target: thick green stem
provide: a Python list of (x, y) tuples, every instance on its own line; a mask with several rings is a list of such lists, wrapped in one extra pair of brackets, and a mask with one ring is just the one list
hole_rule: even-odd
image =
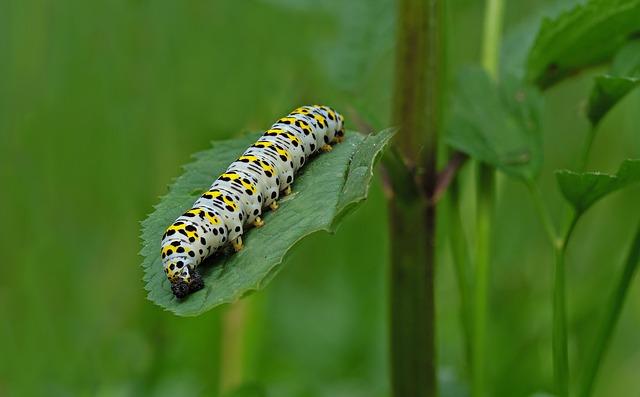
[[(437, 136), (442, 110), (442, 61), (443, 21), (440, 0), (398, 0), (398, 28), (395, 83), (394, 88), (393, 115), (394, 120), (401, 128), (396, 142), (408, 166), (424, 173), (435, 172), (437, 141)], [(435, 183), (424, 176), (421, 180), (427, 184)]]
[(579, 397), (588, 397), (591, 395), (600, 366), (603, 360), (608, 346), (621, 313), (628, 289), (640, 261), (640, 224), (636, 232), (629, 251), (622, 274), (605, 308), (605, 312), (600, 324), (593, 349), (587, 358), (586, 370), (583, 375)]
[[(433, 207), (429, 206), (426, 200), (417, 197), (413, 201), (395, 200), (390, 204), (391, 248), (391, 370), (393, 395), (399, 397), (411, 396), (432, 397), (436, 396), (436, 372), (434, 338), (435, 332), (434, 284), (435, 214)], [(420, 226), (410, 228), (411, 224)]]
[(440, 126), (442, 106), (442, 64), (443, 20), (440, 0), (398, 0), (398, 20), (396, 72), (393, 107), (394, 122), (400, 127), (396, 140), (398, 159), (394, 167), (388, 168), (391, 190), (389, 200), (391, 253), (390, 288), (390, 315), (391, 383), (394, 397), (431, 397), (437, 395), (435, 353), (435, 316), (434, 293), (435, 239), (435, 208), (428, 203), (435, 189), (436, 175), (437, 139)]

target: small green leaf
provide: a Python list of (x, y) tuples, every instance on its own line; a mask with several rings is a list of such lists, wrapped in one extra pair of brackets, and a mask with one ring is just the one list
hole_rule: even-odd
[(631, 37), (640, 32), (640, 0), (591, 0), (585, 4), (579, 5), (555, 18), (544, 20), (529, 54), (527, 64), (527, 79), (534, 82), (540, 87), (545, 88), (583, 69), (606, 61)]
[(461, 73), (453, 97), (452, 113), (448, 121), (446, 140), (448, 144), (478, 160), (492, 165), (513, 176), (529, 180), (534, 178), (539, 173), (542, 162), (542, 145), (539, 121), (542, 104), (542, 98), (538, 90), (531, 86), (524, 85), (511, 78), (505, 78), (498, 88), (481, 68), (470, 68)]
[(616, 55), (612, 64), (611, 70), (606, 74), (595, 78), (595, 85), (592, 91), (589, 102), (588, 116), (593, 126), (597, 125), (610, 109), (614, 107), (617, 103), (640, 83), (640, 41), (634, 41), (623, 47)]
[(538, 6), (524, 17), (518, 23), (506, 30), (501, 44), (500, 65), (500, 70), (501, 74), (513, 75), (524, 78), (526, 65), (526, 61), (530, 50), (533, 46), (537, 34), (544, 19), (554, 18), (572, 8), (584, 1), (578, 0), (564, 0), (560, 2), (553, 2)]
[(611, 75), (640, 77), (640, 40), (635, 40), (630, 42), (620, 49), (614, 58), (611, 67)]
[(219, 174), (251, 144), (257, 139), (258, 134), (236, 139), (214, 143), (213, 148), (196, 154), (195, 161), (186, 166), (184, 174), (179, 177), (142, 225), (144, 279), (150, 300), (176, 314), (184, 316), (194, 316), (222, 304), (232, 302), (254, 290), (260, 289), (279, 271), (285, 255), (292, 246), (307, 235), (320, 230), (333, 231), (345, 211), (366, 198), (375, 159), (393, 135), (394, 131), (386, 130), (374, 135), (363, 136), (357, 133), (348, 133), (345, 142), (335, 146), (333, 151), (318, 156), (308, 163), (297, 177), (292, 187), (294, 192), (280, 201), (281, 206), (277, 211), (264, 213), (265, 224), (262, 228), (248, 230), (244, 237), (246, 247), (238, 253), (224, 257), (210, 258), (200, 267), (206, 288), (191, 295), (181, 302), (175, 299), (162, 269), (160, 253), (161, 237), (166, 227), (191, 206), (195, 200), (192, 194), (194, 190), (205, 191)]
[(568, 170), (562, 170), (556, 171), (556, 176), (561, 191), (566, 200), (573, 206), (578, 214), (585, 212), (588, 208), (600, 199), (613, 192), (626, 187), (631, 184), (636, 182), (640, 182), (640, 159), (628, 159), (623, 162), (615, 175), (596, 172), (589, 172), (579, 173)]

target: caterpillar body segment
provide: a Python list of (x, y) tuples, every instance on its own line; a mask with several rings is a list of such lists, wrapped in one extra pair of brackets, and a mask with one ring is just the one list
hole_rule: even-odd
[(271, 128), (276, 128), (281, 125), (288, 125), (296, 128), (301, 131), (301, 135), (299, 136), (303, 142), (303, 147), (305, 152), (305, 156), (308, 157), (315, 153), (318, 147), (317, 144), (317, 137), (316, 133), (319, 129), (319, 128), (313, 119), (303, 114), (291, 114), (280, 119)]
[(264, 224), (262, 213), (267, 208), (275, 211), (278, 207), (278, 199), (291, 193), (295, 175), (310, 159), (315, 154), (332, 150), (330, 146), (344, 140), (344, 117), (328, 106), (301, 106), (285, 117), (279, 119), (214, 181), (209, 189), (196, 200), (193, 206), (168, 227), (162, 237), (161, 255), (164, 271), (170, 283), (173, 294), (180, 299), (204, 287), (204, 283), (196, 268), (208, 257), (231, 245), (236, 252), (243, 248), (243, 234), (249, 227), (260, 227)]
[(304, 151), (302, 141), (295, 133), (283, 128), (272, 128), (265, 133), (259, 140), (260, 141), (275, 143), (285, 148), (291, 155), (293, 159), (293, 164), (294, 172), (299, 170), (304, 164), (306, 160)]
[(243, 210), (237, 217), (244, 223), (253, 223), (256, 217), (261, 216), (261, 200), (258, 200), (258, 195), (256, 187), (254, 190), (241, 188), (235, 181), (227, 179), (218, 179), (212, 186), (212, 188), (234, 192), (238, 197)]
[(276, 182), (277, 178), (276, 167), (270, 160), (264, 160), (258, 157), (249, 155), (247, 156), (243, 155), (237, 160), (232, 163), (226, 171), (244, 171), (254, 176), (258, 181), (258, 189), (260, 193), (258, 200), (262, 205), (263, 208), (269, 205), (278, 198), (279, 190)]
[(229, 240), (233, 240), (243, 233), (244, 208), (241, 204), (240, 197), (236, 195), (233, 191), (219, 186), (214, 186), (195, 202), (194, 206), (205, 206), (213, 209), (213, 211), (219, 215), (227, 230)]
[(312, 137), (315, 138), (315, 147), (320, 148), (330, 143), (334, 136), (335, 131), (330, 131), (328, 121), (328, 115), (318, 108), (310, 107), (302, 107), (295, 110), (291, 113), (297, 115), (301, 115), (307, 118), (308, 121), (315, 124), (317, 130)]
[(245, 151), (245, 154), (261, 156), (265, 159), (271, 160), (275, 165), (276, 173), (276, 184), (280, 192), (293, 182), (293, 176), (294, 172), (293, 163), (293, 159), (289, 153), (282, 147), (272, 142), (258, 141)]

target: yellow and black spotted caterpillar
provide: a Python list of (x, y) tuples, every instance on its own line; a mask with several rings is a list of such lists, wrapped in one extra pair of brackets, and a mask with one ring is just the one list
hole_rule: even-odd
[(277, 200), (281, 194), (289, 195), (295, 174), (311, 156), (319, 151), (330, 151), (333, 143), (341, 142), (344, 138), (344, 117), (329, 107), (315, 105), (300, 107), (279, 120), (220, 175), (206, 192), (195, 202), (193, 206), (168, 227), (162, 238), (161, 251), (162, 263), (173, 293), (178, 299), (204, 287), (204, 283), (196, 268), (203, 260), (231, 243), (236, 252), (243, 248), (242, 236), (244, 229), (251, 226), (260, 227), (265, 223), (261, 220), (262, 209), (269, 207), (272, 211), (278, 208)]

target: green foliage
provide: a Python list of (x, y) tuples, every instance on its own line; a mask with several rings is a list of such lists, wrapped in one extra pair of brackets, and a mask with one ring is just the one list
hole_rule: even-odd
[(588, 117), (593, 125), (597, 125), (610, 109), (613, 107), (633, 89), (640, 83), (640, 41), (634, 41), (624, 46), (616, 55), (609, 72), (595, 78), (595, 84), (589, 100)]
[(631, 184), (640, 181), (640, 160), (636, 159), (628, 159), (623, 162), (615, 175), (596, 172), (587, 172), (579, 173), (567, 170), (561, 170), (556, 172), (557, 180), (561, 191), (566, 200), (572, 205), (578, 214), (585, 212), (589, 207), (602, 198), (611, 193), (626, 187)]
[(610, 109), (634, 88), (639, 84), (640, 78), (635, 77), (619, 76), (604, 75), (599, 76), (594, 79), (595, 84), (589, 100), (588, 117), (593, 125), (597, 125)]
[[(364, 0), (316, 2), (310, 0), (198, 1), (63, 0), (45, 8), (41, 0), (0, 1), (0, 179), (2, 183), (0, 218), (9, 238), (27, 243), (5, 250), (0, 284), (1, 340), (11, 341), (0, 346), (0, 395), (202, 395), (219, 396), (222, 351), (229, 343), (220, 328), (226, 305), (192, 318), (177, 317), (147, 300), (141, 282), (139, 224), (192, 152), (247, 131), (256, 131), (277, 116), (301, 104), (323, 102), (343, 111), (352, 128), (351, 106), (376, 127), (387, 125), (394, 61), (395, 0)], [(242, 302), (251, 305), (244, 328), (254, 334), (242, 353), (243, 380), (263, 384), (269, 397), (388, 396), (388, 296), (386, 286), (389, 253), (386, 204), (380, 184), (375, 178), (366, 202), (340, 224), (338, 236), (315, 232), (286, 254), (289, 265), (266, 289)], [(489, 312), (491, 397), (533, 396), (535, 391), (552, 391), (550, 349), (550, 254), (548, 244), (521, 186), (508, 179), (501, 184), (494, 236), (490, 302), (498, 304)], [(588, 349), (594, 345), (594, 310), (604, 309), (603, 293), (614, 287), (618, 260), (636, 222), (638, 191), (631, 189), (599, 203), (597, 210), (581, 221), (575, 244), (569, 244), (568, 273), (571, 300), (567, 312), (573, 374), (584, 373)], [(540, 188), (545, 207), (557, 207), (557, 196), (545, 175), (575, 159), (586, 126), (574, 112), (593, 82), (580, 75), (546, 95), (547, 106), (543, 116), (546, 142)], [(463, 361), (455, 281), (445, 239), (438, 240), (437, 282), (439, 393), (443, 396), (466, 396), (468, 368)], [(594, 395), (626, 396), (640, 385), (634, 369), (640, 367), (636, 327), (640, 319), (640, 299), (627, 299), (601, 371)], [(589, 158), (592, 164), (617, 164), (623, 158), (637, 158), (638, 93), (636, 89), (599, 129), (604, 138)], [(448, 72), (477, 60), (484, 1), (449, 1)], [(506, 3), (505, 36), (525, 19), (550, 5), (562, 10), (575, 0), (523, 0)], [(473, 192), (467, 187), (469, 166), (462, 171), (460, 197), (464, 234), (472, 243)], [(525, 57), (541, 19), (536, 17), (532, 28), (510, 42)], [(505, 49), (500, 66), (523, 70), (523, 62)], [(442, 231), (450, 225), (444, 216), (438, 219)], [(277, 24), (265, 35), (266, 20)], [(589, 53), (606, 41), (590, 43)], [(637, 288), (637, 276), (629, 289)]]
[(521, 84), (515, 79), (506, 79), (497, 86), (481, 68), (471, 68), (464, 71), (458, 79), (452, 104), (453, 108), (447, 128), (446, 140), (448, 144), (478, 160), (492, 165), (513, 176), (527, 180), (531, 180), (539, 173), (542, 162), (542, 146), (540, 128), (540, 116), (543, 100), (538, 90), (531, 86)]
[(516, 75), (522, 78), (526, 71), (526, 60), (535, 40), (541, 24), (544, 19), (555, 18), (562, 13), (571, 8), (583, 2), (583, 0), (564, 0), (547, 3), (526, 13), (520, 21), (505, 32), (502, 42), (500, 58), (500, 69), (501, 73), (509, 75)]
[(260, 384), (254, 383), (248, 383), (240, 386), (223, 395), (226, 397), (266, 397), (267, 393), (264, 388)]
[(157, 304), (179, 315), (186, 316), (198, 315), (219, 305), (232, 302), (253, 291), (262, 288), (279, 270), (286, 253), (300, 240), (311, 233), (322, 230), (332, 232), (345, 211), (366, 198), (375, 160), (393, 134), (389, 129), (374, 135), (363, 136), (356, 133), (348, 133), (345, 142), (335, 146), (332, 152), (317, 157), (307, 164), (296, 178), (291, 195), (280, 200), (281, 207), (275, 212), (269, 212), (264, 215), (265, 224), (262, 228), (247, 231), (244, 237), (245, 248), (238, 253), (223, 257), (211, 257), (200, 267), (206, 287), (180, 302), (172, 295), (169, 283), (162, 270), (160, 251), (161, 236), (168, 225), (191, 206), (200, 193), (208, 188), (215, 176), (219, 174), (252, 143), (257, 139), (258, 135), (250, 135), (242, 138), (214, 143), (213, 148), (195, 155), (196, 160), (185, 167), (185, 173), (179, 177), (152, 213), (142, 224), (143, 247), (141, 253), (145, 258), (143, 264), (148, 298)]
[(541, 87), (547, 87), (583, 69), (606, 61), (633, 35), (639, 32), (640, 8), (640, 0), (591, 0), (585, 4), (579, 5), (555, 18), (544, 20), (527, 60), (527, 79), (534, 82)]

